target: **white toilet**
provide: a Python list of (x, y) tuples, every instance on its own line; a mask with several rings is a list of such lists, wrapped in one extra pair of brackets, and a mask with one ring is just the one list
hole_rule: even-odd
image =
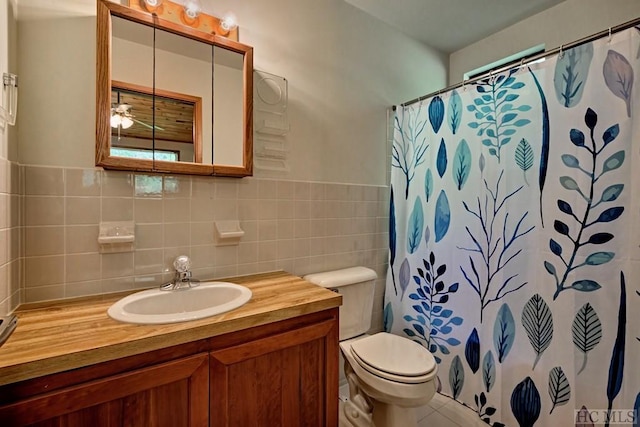
[(382, 332), (371, 335), (364, 334), (370, 327), (374, 293), (374, 282), (377, 276), (373, 270), (363, 267), (355, 267), (345, 269), (307, 275), (303, 278), (312, 283), (334, 290), (342, 295), (343, 299), (340, 309), (340, 347), (345, 360), (345, 373), (349, 386), (349, 400), (342, 406), (341, 423), (358, 427), (372, 426), (379, 427), (409, 427), (417, 425), (413, 408), (427, 404), (435, 394), (437, 366), (434, 358), (426, 348), (406, 338)]

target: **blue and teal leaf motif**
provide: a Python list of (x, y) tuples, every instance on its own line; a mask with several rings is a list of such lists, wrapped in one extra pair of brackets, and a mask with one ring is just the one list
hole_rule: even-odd
[(392, 167), (400, 169), (404, 176), (405, 180), (405, 200), (408, 199), (409, 189), (410, 184), (414, 177), (417, 168), (426, 160), (425, 155), (428, 146), (424, 132), (427, 122), (422, 117), (422, 103), (416, 108), (409, 107), (396, 111), (394, 123), (394, 140), (392, 148)]
[[(575, 179), (569, 176), (561, 176), (559, 180), (562, 187), (569, 191), (576, 192), (585, 201), (577, 206), (584, 206), (584, 212), (580, 212), (567, 201), (558, 199), (557, 204), (560, 211), (569, 216), (569, 221), (577, 223), (571, 227), (562, 219), (554, 220), (554, 228), (561, 238), (550, 238), (550, 249), (559, 260), (560, 272), (551, 261), (544, 261), (545, 270), (555, 278), (556, 290), (552, 299), (557, 299), (561, 292), (571, 289), (582, 292), (591, 292), (601, 288), (599, 283), (590, 279), (580, 279), (570, 284), (566, 283), (569, 274), (584, 266), (595, 266), (607, 263), (615, 257), (615, 252), (599, 251), (588, 254), (585, 261), (581, 263), (577, 262), (579, 251), (589, 245), (597, 245), (607, 243), (615, 237), (610, 233), (601, 232), (585, 237), (593, 225), (615, 221), (624, 213), (624, 207), (616, 206), (605, 209), (594, 218), (596, 208), (602, 204), (616, 201), (624, 189), (624, 184), (610, 184), (598, 195), (597, 183), (603, 175), (622, 166), (625, 159), (625, 151), (621, 150), (612, 154), (603, 162), (601, 171), (597, 172), (597, 165), (602, 162), (599, 158), (620, 133), (618, 124), (609, 127), (603, 134), (603, 144), (598, 148), (594, 137), (598, 116), (592, 109), (588, 108), (585, 115), (585, 123), (588, 127), (591, 142), (590, 146), (585, 143), (585, 134), (576, 128), (569, 131), (569, 137), (575, 146), (588, 152), (591, 161), (589, 165), (582, 165), (576, 156), (565, 154), (561, 156), (564, 165), (586, 175), (588, 188), (582, 188)], [(562, 240), (569, 240), (563, 246)]]
[(494, 345), (498, 356), (498, 360), (501, 364), (505, 359), (512, 347), (515, 339), (515, 335), (516, 331), (515, 326), (515, 322), (511, 311), (505, 302), (499, 309), (494, 325), (493, 336)]
[(548, 388), (548, 392), (553, 405), (550, 411), (550, 415), (552, 413), (556, 406), (561, 406), (566, 404), (569, 402), (571, 395), (571, 388), (568, 379), (560, 366), (553, 368), (549, 373)]
[(577, 312), (572, 324), (572, 332), (573, 342), (575, 346), (583, 355), (583, 362), (577, 374), (580, 374), (586, 366), (588, 352), (597, 346), (601, 340), (602, 336), (602, 329), (601, 322), (596, 312), (590, 303), (586, 303)]
[(520, 142), (516, 148), (515, 155), (515, 161), (517, 165), (523, 172), (524, 180), (528, 187), (529, 184), (527, 180), (526, 172), (533, 166), (534, 154), (532, 149), (530, 145), (527, 140), (523, 138)]
[(425, 179), (425, 190), (426, 202), (428, 203), (430, 199), (433, 192), (434, 188), (433, 176), (430, 168), (428, 168), (426, 172)]
[(447, 114), (447, 122), (451, 131), (453, 135), (455, 135), (460, 126), (463, 111), (462, 100), (460, 96), (455, 89), (450, 94), (448, 109)]
[(528, 69), (533, 79), (540, 97), (541, 101), (542, 132), (541, 149), (539, 168), (539, 184), (540, 194), (539, 199), (541, 224), (544, 229), (543, 204), (543, 189), (545, 184), (547, 172), (549, 156), (550, 131), (548, 107), (545, 94), (537, 78), (529, 66)]
[(530, 377), (527, 377), (515, 387), (512, 393), (510, 402), (512, 411), (520, 427), (533, 427), (540, 414), (541, 408), (541, 402), (539, 393), (533, 381)]
[(394, 270), (394, 266), (396, 254), (397, 235), (396, 230), (395, 208), (394, 195), (393, 185), (391, 185), (390, 192), (390, 201), (389, 224), (389, 248), (390, 256), (389, 267), (391, 271), (392, 278), (392, 282), (394, 287), (395, 295), (397, 295), (397, 289)]
[(445, 190), (441, 190), (436, 203), (435, 214), (434, 226), (435, 236), (435, 243), (439, 242), (446, 234), (449, 228), (451, 218), (451, 214), (448, 199), (444, 191)]
[(464, 369), (460, 358), (457, 354), (453, 359), (449, 372), (449, 384), (451, 388), (452, 392), (452, 397), (457, 400), (460, 393), (464, 384), (464, 376), (465, 378)]
[(483, 382), (487, 393), (490, 392), (496, 380), (496, 368), (494, 358), (492, 353), (490, 350), (484, 355), (482, 366)]
[(485, 157), (483, 153), (481, 153), (479, 159), (479, 168), (481, 172), (482, 175), (485, 168), (486, 162)]
[(447, 152), (445, 142), (442, 137), (437, 154), (437, 158), (436, 163), (438, 173), (441, 178), (443, 177), (446, 171), (448, 161), (447, 156)]
[(402, 300), (410, 281), (410, 266), (409, 262), (407, 258), (405, 258), (400, 266), (399, 279), (401, 291), (401, 295), (400, 300)]
[(534, 369), (542, 354), (549, 346), (553, 337), (553, 319), (551, 311), (545, 301), (539, 294), (535, 294), (525, 305), (522, 315), (522, 322), (532, 347), (536, 355), (532, 370)]
[[(524, 225), (528, 212), (521, 215), (514, 224), (509, 222), (509, 213), (501, 214), (510, 203), (509, 200), (522, 190), (523, 185), (504, 196), (500, 192), (501, 181), (504, 175), (503, 169), (497, 180), (495, 188), (490, 188), (485, 178), (485, 196), (477, 196), (477, 202), (473, 209), (463, 200), (463, 207), (479, 224), (478, 231), (472, 232), (470, 226), (465, 226), (466, 232), (472, 242), (466, 247), (458, 246), (456, 247), (469, 253), (469, 266), (459, 266), (466, 281), (472, 288), (477, 295), (480, 302), (480, 321), (482, 324), (484, 312), (487, 306), (524, 287), (528, 282), (520, 282), (517, 278), (519, 273), (502, 274), (503, 270), (524, 250), (513, 246), (525, 235), (532, 231), (535, 226), (528, 227)], [(516, 284), (511, 282), (517, 280)]]
[(603, 66), (603, 72), (606, 85), (614, 95), (625, 101), (628, 118), (631, 117), (631, 97), (633, 88), (634, 76), (633, 68), (626, 58), (621, 54), (613, 50), (609, 50)]
[(478, 333), (475, 327), (472, 331), (466, 343), (465, 350), (465, 357), (474, 375), (478, 370), (480, 366), (480, 343)]
[(626, 300), (626, 289), (624, 273), (620, 272), (620, 286), (621, 290), (619, 307), (617, 332), (610, 363), (607, 385), (608, 410), (606, 426), (608, 426), (613, 402), (621, 389), (624, 371), (625, 353), (626, 327), (627, 313)]
[(421, 267), (417, 268), (417, 275), (413, 276), (416, 287), (415, 292), (409, 293), (409, 298), (416, 303), (411, 308), (416, 312), (415, 316), (405, 314), (404, 320), (410, 323), (413, 329), (405, 328), (404, 333), (415, 341), (429, 349), (434, 355), (435, 360), (440, 364), (441, 360), (438, 354), (450, 354), (449, 347), (459, 345), (460, 341), (450, 336), (456, 326), (460, 326), (463, 322), (462, 318), (454, 315), (453, 311), (443, 306), (449, 301), (450, 297), (458, 291), (459, 286), (457, 282), (447, 286), (443, 279), (447, 269), (446, 264), (436, 265), (435, 253), (431, 252), (428, 259), (424, 259)]
[(428, 111), (429, 117), (434, 133), (438, 133), (443, 122), (444, 118), (444, 103), (440, 96), (434, 96), (430, 102)]
[(422, 204), (420, 199), (418, 196), (414, 203), (413, 209), (409, 219), (407, 234), (407, 249), (410, 254), (413, 254), (418, 248), (421, 242), (424, 225), (424, 214)]
[(454, 164), (452, 170), (454, 182), (458, 190), (461, 190), (464, 186), (469, 176), (471, 168), (471, 152), (465, 139), (462, 139), (456, 150), (454, 158)]
[(473, 113), (476, 120), (469, 123), (470, 128), (478, 130), (476, 135), (483, 137), (482, 142), (489, 150), (489, 154), (496, 157), (499, 163), (501, 159), (501, 149), (510, 142), (517, 129), (530, 124), (530, 119), (518, 118), (518, 113), (528, 111), (532, 108), (527, 104), (518, 105), (514, 103), (520, 96), (517, 91), (523, 88), (525, 84), (516, 80), (514, 75), (517, 71), (516, 67), (501, 75), (478, 81), (476, 89), (480, 96), (475, 99), (473, 104), (467, 106), (467, 110)]
[(634, 407), (634, 411), (635, 417), (634, 415), (633, 427), (640, 427), (640, 394), (639, 392), (635, 400)]
[(576, 106), (580, 102), (584, 90), (594, 52), (593, 43), (588, 43), (574, 47), (566, 51), (559, 55), (556, 63), (554, 77), (554, 86), (557, 99), (562, 106), (569, 108)]
[(392, 306), (390, 302), (388, 302), (385, 306), (383, 314), (383, 325), (384, 331), (389, 332), (390, 332), (393, 326), (393, 310)]
[[(491, 425), (490, 417), (496, 413), (496, 409), (493, 407), (487, 405), (487, 399), (485, 393), (481, 391), (480, 395), (474, 395), (474, 398), (476, 406), (476, 412), (481, 420), (490, 425)], [(493, 427), (504, 427), (504, 425), (496, 422), (497, 423), (493, 423)]]

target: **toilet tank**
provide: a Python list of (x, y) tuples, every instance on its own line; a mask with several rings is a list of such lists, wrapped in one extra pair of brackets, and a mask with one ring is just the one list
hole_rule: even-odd
[(374, 270), (364, 267), (353, 267), (344, 269), (317, 273), (307, 275), (303, 278), (312, 283), (335, 291), (342, 295), (342, 304), (339, 309), (339, 329), (340, 341), (358, 336), (370, 330), (374, 297), (376, 273)]

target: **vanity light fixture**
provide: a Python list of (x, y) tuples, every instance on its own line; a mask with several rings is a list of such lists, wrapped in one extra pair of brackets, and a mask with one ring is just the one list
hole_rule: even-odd
[(238, 23), (236, 15), (232, 12), (228, 12), (221, 18), (206, 14), (203, 10), (202, 0), (129, 0), (129, 8), (153, 14), (161, 19), (178, 24), (187, 26), (200, 31), (229, 39), (229, 40), (238, 41)]
[(155, 12), (162, 4), (163, 0), (143, 0), (144, 7), (150, 12)]
[(12, 126), (15, 125), (17, 113), (18, 87), (18, 75), (7, 73), (3, 73), (2, 78), (2, 92), (0, 95), (2, 98), (2, 103), (0, 106), (0, 125), (4, 126), (5, 123)]

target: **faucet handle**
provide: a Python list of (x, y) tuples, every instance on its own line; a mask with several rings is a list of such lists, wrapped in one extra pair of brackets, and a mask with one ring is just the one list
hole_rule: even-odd
[(181, 255), (175, 258), (173, 265), (177, 272), (182, 273), (188, 272), (191, 268), (191, 261), (187, 255)]

